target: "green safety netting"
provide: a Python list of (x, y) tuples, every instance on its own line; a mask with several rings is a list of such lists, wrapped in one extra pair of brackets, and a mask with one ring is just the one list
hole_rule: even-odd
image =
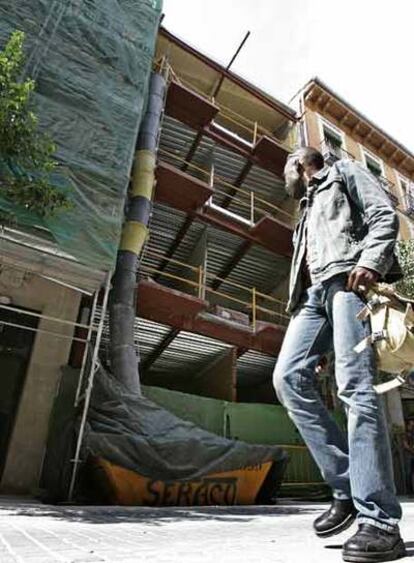
[(12, 204), (0, 195), (0, 215), (11, 214), (21, 228), (46, 233), (65, 251), (81, 262), (100, 269), (108, 269), (114, 264), (124, 213), (124, 202), (136, 139), (144, 104), (147, 84), (151, 67), (162, 0), (12, 0), (0, 0), (0, 49), (4, 46), (13, 30), (20, 30), (26, 33), (25, 47), (26, 57), (25, 77), (29, 76), (35, 79), (37, 84), (34, 101), (41, 128), (51, 136), (58, 147), (57, 158), (61, 166), (52, 178), (53, 184), (70, 194), (74, 207), (52, 218), (42, 218), (22, 207)]

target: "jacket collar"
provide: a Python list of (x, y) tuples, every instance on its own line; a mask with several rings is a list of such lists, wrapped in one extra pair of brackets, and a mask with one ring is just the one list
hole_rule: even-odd
[(309, 182), (306, 194), (301, 199), (299, 204), (299, 208), (302, 212), (307, 205), (307, 203), (309, 198), (315, 191), (327, 178), (332, 168), (326, 164), (323, 168), (313, 175)]
[(318, 185), (322, 183), (327, 177), (331, 169), (330, 166), (326, 165), (323, 168), (313, 175), (309, 182), (309, 186)]

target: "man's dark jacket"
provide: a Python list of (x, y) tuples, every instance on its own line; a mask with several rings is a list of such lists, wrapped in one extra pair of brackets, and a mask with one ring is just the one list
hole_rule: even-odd
[(307, 264), (312, 283), (324, 281), (337, 274), (351, 271), (357, 265), (377, 272), (382, 280), (390, 283), (401, 278), (401, 270), (395, 257), (394, 250), (399, 228), (398, 217), (388, 197), (372, 174), (359, 163), (349, 160), (339, 160), (330, 167), (326, 166), (311, 178), (306, 195), (300, 202), (301, 215), (293, 236), (294, 250), (291, 269), (289, 299), (287, 309), (290, 313), (297, 307), (304, 289), (304, 269)]

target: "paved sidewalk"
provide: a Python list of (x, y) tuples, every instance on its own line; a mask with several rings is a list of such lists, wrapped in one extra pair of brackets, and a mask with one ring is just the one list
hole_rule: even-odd
[[(37, 563), (65, 562), (72, 563), (106, 562), (117, 563), (158, 562), (179, 563), (330, 563), (341, 562), (341, 543), (354, 532), (354, 527), (341, 535), (325, 540), (318, 540), (311, 531), (311, 522), (326, 505), (285, 502), (273, 507), (160, 508), (78, 507), (57, 507), (2, 497), (0, 501), (0, 563), (24, 562)], [(404, 561), (414, 561), (414, 500), (404, 502), (405, 517), (401, 527), (407, 545), (409, 556)]]

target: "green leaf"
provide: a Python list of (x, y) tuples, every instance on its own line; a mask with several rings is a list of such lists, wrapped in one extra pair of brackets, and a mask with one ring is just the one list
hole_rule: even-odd
[(22, 81), (24, 58), (23, 48), (24, 40), (24, 32), (14, 31), (0, 55), (0, 160), (6, 165), (0, 167), (0, 190), (9, 199), (43, 216), (55, 214), (60, 210), (66, 210), (70, 205), (66, 195), (56, 189), (49, 176), (57, 166), (57, 162), (54, 158), (56, 147), (51, 138), (38, 130), (38, 119), (32, 106), (32, 95), (35, 89), (35, 81), (29, 78)]

